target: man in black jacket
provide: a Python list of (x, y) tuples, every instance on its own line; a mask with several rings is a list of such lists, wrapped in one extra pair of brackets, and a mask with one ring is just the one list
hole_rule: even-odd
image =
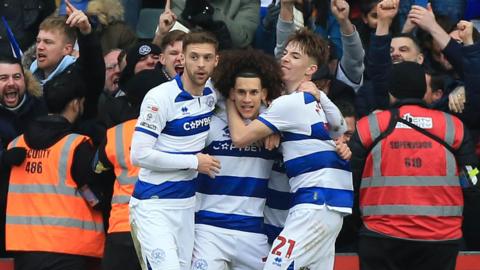
[[(88, 17), (81, 11), (76, 9), (74, 6), (67, 2), (67, 18), (54, 16), (48, 18), (41, 23), (39, 33), (37, 37), (36, 59), (32, 64), (30, 69), (34, 75), (40, 82), (43, 85), (55, 76), (61, 76), (66, 73), (71, 72), (78, 73), (86, 84), (85, 110), (81, 120), (89, 120), (97, 117), (97, 104), (99, 96), (103, 89), (105, 78), (105, 69), (100, 42), (94, 31)], [(76, 58), (72, 55), (76, 38), (78, 43), (80, 56)]]

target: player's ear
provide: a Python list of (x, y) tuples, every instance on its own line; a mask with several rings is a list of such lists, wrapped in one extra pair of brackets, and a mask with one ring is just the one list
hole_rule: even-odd
[(263, 104), (267, 105), (268, 91), (266, 88), (262, 88), (261, 91), (261, 99)]
[(234, 90), (232, 87), (229, 92), (229, 100), (230, 98), (233, 102), (235, 99), (233, 94)]
[(166, 61), (165, 54), (163, 53), (162, 52), (159, 56), (160, 63), (163, 65), (165, 65)]
[(318, 70), (318, 66), (314, 64), (311, 65), (307, 68), (306, 73), (305, 75), (310, 76), (311, 76)]
[(217, 53), (215, 56), (215, 60), (214, 67), (217, 67), (219, 59), (219, 55)]

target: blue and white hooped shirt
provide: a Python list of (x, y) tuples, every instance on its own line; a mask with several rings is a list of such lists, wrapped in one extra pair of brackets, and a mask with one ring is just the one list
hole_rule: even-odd
[[(150, 90), (145, 97), (142, 103), (139, 117), (134, 132), (140, 132), (156, 138), (153, 148), (158, 151), (173, 154), (195, 154), (201, 152), (204, 148), (217, 98), (215, 92), (207, 83), (202, 96), (193, 96), (184, 89), (179, 74), (172, 80), (162, 84)], [(153, 170), (146, 168), (140, 168), (139, 177), (132, 196), (138, 199), (149, 199), (153, 198), (164, 199), (178, 199), (193, 198), (196, 190), (195, 181), (197, 174), (196, 169), (158, 170)]]
[(350, 214), (353, 204), (353, 188), (352, 177), (349, 162), (340, 158), (336, 151), (335, 144), (328, 134), (325, 115), (320, 105), (311, 94), (301, 92), (282, 96), (273, 101), (270, 107), (257, 118), (275, 132), (281, 132), (282, 140), (280, 149), (283, 155), (285, 169), (287, 175), (290, 179), (291, 192), (294, 193), (292, 207), (313, 208), (320, 208), (325, 207), (343, 213)]
[(199, 174), (197, 179), (198, 189), (197, 194), (195, 223), (205, 230), (222, 230), (227, 229), (231, 233), (238, 232), (265, 233), (263, 215), (267, 191), (267, 186), (276, 152), (268, 151), (264, 148), (253, 145), (242, 148), (238, 148), (233, 145), (226, 120), (216, 116), (212, 118), (211, 126), (207, 141), (207, 146), (204, 152), (220, 160), (221, 164), (221, 172), (213, 179), (204, 174)]

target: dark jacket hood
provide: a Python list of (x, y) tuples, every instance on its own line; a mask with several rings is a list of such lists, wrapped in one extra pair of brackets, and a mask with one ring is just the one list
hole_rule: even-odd
[(106, 129), (104, 125), (101, 125), (96, 119), (88, 120), (81, 119), (73, 124), (67, 121), (67, 119), (60, 115), (45, 115), (47, 116), (38, 117), (28, 125), (24, 133), (26, 142), (31, 148), (38, 149), (42, 149), (50, 147), (56, 143), (62, 138), (68, 134), (75, 133), (87, 136), (92, 140), (93, 144), (98, 146), (104, 138), (106, 133)]
[(24, 134), (25, 140), (29, 147), (36, 149), (43, 149), (51, 147), (53, 145), (66, 135), (72, 132), (73, 126), (67, 119), (59, 115), (48, 115), (40, 117), (33, 120), (27, 127)]

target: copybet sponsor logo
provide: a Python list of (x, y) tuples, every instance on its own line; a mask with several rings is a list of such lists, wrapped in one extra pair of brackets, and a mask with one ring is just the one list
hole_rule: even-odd
[(183, 126), (184, 130), (190, 130), (210, 125), (211, 117), (205, 117), (205, 118), (194, 120), (184, 123)]
[(208, 268), (208, 263), (203, 259), (199, 259), (195, 261), (193, 265), (193, 269), (198, 270), (207, 270)]
[(214, 142), (212, 148), (215, 150), (233, 150), (249, 152), (261, 152), (263, 149), (255, 145), (250, 145), (243, 148), (238, 148), (233, 145), (231, 141), (222, 141), (218, 142)]
[[(415, 117), (410, 114), (411, 113), (405, 113), (402, 118), (407, 121), (421, 128), (425, 129), (429, 129), (433, 128), (433, 122), (432, 118), (428, 117)], [(409, 128), (407, 129), (411, 128), (402, 123), (397, 123), (396, 126), (396, 128)]]

